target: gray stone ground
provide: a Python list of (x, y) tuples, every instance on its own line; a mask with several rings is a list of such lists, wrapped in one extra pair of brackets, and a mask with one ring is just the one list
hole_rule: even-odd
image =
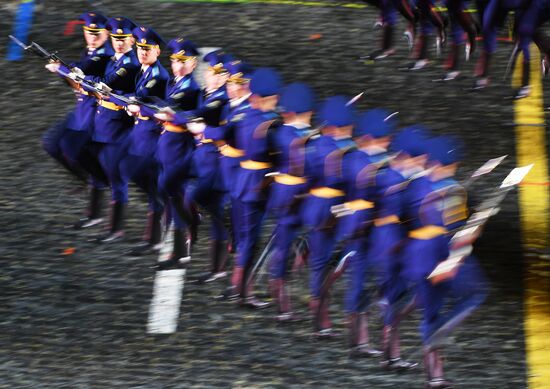
[[(152, 337), (145, 332), (154, 272), (150, 268), (156, 258), (135, 259), (122, 254), (141, 234), (145, 216), (144, 196), (132, 189), (126, 242), (102, 247), (88, 241), (96, 231), (76, 232), (64, 227), (77, 219), (86, 205), (84, 194), (70, 194), (76, 183), (40, 149), (40, 137), (46, 127), (61, 119), (72, 105), (71, 93), (54, 77), (42, 69), (41, 61), (28, 57), (24, 62), (8, 63), (1, 59), (0, 122), (2, 137), (0, 144), (0, 256), (2, 263), (0, 282), (0, 387), (11, 388), (321, 388), (415, 388), (422, 387), (423, 369), (400, 375), (383, 372), (374, 360), (349, 361), (344, 339), (323, 343), (311, 340), (309, 322), (281, 327), (272, 322), (273, 310), (258, 313), (237, 309), (233, 304), (215, 302), (211, 298), (224, 285), (186, 286), (178, 334)], [(462, 90), (470, 84), (473, 64), (467, 64), (464, 79), (448, 86), (430, 82), (441, 75), (441, 58), (429, 69), (412, 75), (395, 70), (407, 62), (404, 40), (399, 42), (399, 52), (385, 63), (363, 64), (354, 59), (376, 47), (376, 32), (370, 30), (376, 16), (373, 10), (257, 4), (168, 4), (142, 0), (132, 2), (103, 2), (110, 15), (126, 15), (140, 23), (152, 25), (168, 39), (181, 33), (204, 46), (222, 47), (257, 66), (276, 66), (288, 81), (307, 81), (323, 97), (336, 93), (354, 95), (366, 89), (366, 97), (357, 104), (361, 108), (380, 106), (399, 111), (402, 125), (421, 122), (438, 132), (460, 135), (468, 147), (468, 157), (461, 173), (463, 177), (489, 158), (510, 154), (502, 169), (473, 188), (478, 197), (514, 166), (513, 112), (507, 83), (500, 82), (510, 45), (500, 44), (494, 68), (495, 84), (488, 91), (474, 95)], [(490, 222), (476, 249), (492, 285), (487, 303), (457, 331), (446, 355), (447, 374), (463, 388), (522, 388), (526, 386), (523, 331), (522, 264), (516, 196), (513, 192), (507, 199), (503, 211)], [(80, 36), (63, 37), (64, 24), (89, 8), (87, 1), (46, 1), (37, 15), (31, 38), (74, 59), (82, 42)], [(417, 315), (403, 325), (404, 354), (414, 353), (419, 344)], [(206, 266), (207, 234), (203, 228), (190, 273), (198, 273)], [(12, 17), (6, 8), (0, 20), (0, 53), (4, 47)], [(344, 331), (340, 284), (332, 309), (337, 328)], [(306, 312), (306, 291), (297, 297), (299, 309)], [(371, 325), (374, 340), (381, 330), (378, 318)], [(73, 255), (62, 255), (65, 248), (75, 248)], [(321, 39), (311, 40), (311, 34), (322, 34)]]

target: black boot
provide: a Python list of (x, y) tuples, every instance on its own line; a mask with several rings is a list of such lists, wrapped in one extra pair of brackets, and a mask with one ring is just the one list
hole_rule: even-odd
[(227, 277), (227, 273), (225, 270), (228, 249), (227, 248), (227, 241), (214, 241), (216, 240), (210, 242), (211, 267), (210, 271), (200, 275), (196, 278), (195, 282), (202, 284), (212, 282), (219, 279)]
[(74, 229), (79, 229), (88, 228), (96, 225), (102, 222), (103, 220), (100, 216), (103, 200), (103, 190), (93, 187), (92, 187), (90, 195), (90, 200), (88, 212), (86, 217), (82, 218), (77, 222), (73, 226)]
[(112, 208), (112, 217), (110, 231), (106, 234), (102, 235), (97, 238), (97, 243), (110, 243), (121, 240), (123, 238), (124, 234), (123, 226), (124, 222), (124, 212), (126, 204), (119, 202), (114, 202)]
[(362, 59), (367, 60), (382, 60), (395, 53), (393, 46), (394, 26), (388, 25), (384, 25), (382, 40), (382, 48), (374, 51), (366, 56), (360, 58)]
[(173, 247), (172, 254), (168, 260), (158, 263), (156, 267), (157, 270), (165, 270), (176, 269), (181, 268), (188, 264), (191, 260), (191, 246), (190, 239), (188, 231), (181, 229), (174, 229)]
[(136, 245), (129, 253), (129, 255), (134, 256), (140, 256), (158, 252), (161, 240), (162, 226), (161, 220), (162, 218), (162, 212), (154, 211), (148, 213), (148, 220), (145, 234), (144, 235), (144, 240)]

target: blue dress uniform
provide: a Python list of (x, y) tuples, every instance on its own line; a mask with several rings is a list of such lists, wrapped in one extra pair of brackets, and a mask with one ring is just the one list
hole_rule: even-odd
[(530, 92), (530, 54), (529, 47), (531, 42), (535, 42), (543, 54), (543, 55), (550, 56), (550, 45), (547, 38), (544, 38), (542, 28), (543, 24), (550, 20), (550, 1), (546, 0), (532, 0), (518, 22), (517, 30), (519, 47), (523, 54), (523, 63), (522, 86), (516, 93), (516, 98), (520, 98), (528, 96)]
[(525, 9), (531, 0), (490, 0), (485, 9), (483, 15), (483, 52), (480, 56), (476, 65), (476, 69), (475, 74), (478, 78), (474, 84), (474, 88), (479, 89), (488, 86), (489, 80), (490, 61), (496, 49), (498, 29), (502, 27), (506, 18), (510, 12), (514, 11), (514, 17), (516, 21), (520, 20)]
[(379, 288), (386, 305), (384, 317), (383, 340), (383, 363), (386, 368), (399, 370), (411, 368), (418, 364), (401, 360), (398, 326), (403, 317), (409, 313), (414, 306), (412, 302), (403, 308), (398, 302), (407, 298), (407, 283), (401, 272), (401, 261), (399, 247), (407, 235), (403, 223), (406, 219), (404, 195), (412, 174), (418, 171), (407, 171), (406, 160), (426, 154), (426, 136), (424, 132), (415, 126), (402, 131), (393, 138), (391, 146), (392, 150), (398, 153), (387, 166), (376, 173), (375, 217), (374, 224), (369, 237), (368, 260), (375, 267), (377, 275)]
[[(367, 235), (372, 229), (378, 176), (387, 163), (388, 155), (385, 149), (380, 148), (378, 144), (388, 143), (391, 128), (390, 113), (381, 109), (373, 109), (362, 115), (355, 126), (354, 137), (360, 148), (347, 154), (344, 161), (347, 168), (344, 174), (346, 189), (346, 201), (343, 208), (349, 213), (338, 219), (339, 240), (344, 247), (344, 253), (356, 252), (351, 256), (347, 270), (348, 283), (345, 295), (345, 310), (348, 316), (348, 321), (350, 329), (350, 339), (351, 355), (355, 357), (366, 356), (379, 356), (381, 352), (370, 347), (369, 342), (367, 315), (368, 296), (365, 295), (365, 284), (369, 271), (374, 269), (374, 260), (379, 259), (369, 256)], [(370, 243), (376, 245), (375, 241)]]
[[(86, 181), (88, 173), (92, 180), (92, 187), (89, 207), (87, 216), (75, 224), (75, 228), (88, 227), (98, 223), (101, 206), (101, 189), (108, 185), (108, 181), (97, 160), (88, 149), (92, 136), (94, 118), (97, 107), (96, 99), (81, 88), (75, 91), (77, 102), (74, 110), (69, 113), (66, 118), (44, 134), (43, 139), (43, 145), (45, 150), (56, 159), (78, 178)], [(97, 48), (88, 48), (83, 51), (78, 62), (71, 64), (71, 67), (76, 67), (86, 74), (98, 76), (103, 74), (107, 63), (113, 53), (111, 46), (107, 43)], [(92, 12), (81, 14), (80, 19), (84, 22), (83, 29), (89, 33), (98, 34), (105, 30), (106, 19), (103, 15)], [(61, 65), (60, 69), (65, 73), (72, 71)]]
[[(252, 283), (247, 283), (249, 272), (253, 265), (253, 257), (255, 248), (260, 236), (262, 222), (264, 217), (268, 191), (268, 183), (265, 175), (273, 170), (273, 162), (270, 152), (273, 148), (270, 144), (270, 137), (278, 123), (278, 116), (274, 111), (251, 108), (237, 128), (235, 136), (236, 147), (244, 151), (244, 157), (240, 164), (237, 180), (234, 185), (238, 203), (238, 227), (240, 234), (237, 249), (237, 255), (232, 276), (232, 286), (242, 297), (242, 305), (257, 309), (266, 308), (268, 304), (258, 300), (253, 296)], [(279, 74), (274, 70), (267, 68), (260, 68), (253, 73), (250, 83), (250, 90), (257, 99), (277, 98), (281, 82)]]
[(318, 113), (319, 119), (329, 128), (338, 134), (331, 136), (324, 135), (314, 140), (308, 149), (306, 161), (306, 175), (310, 181), (309, 197), (305, 200), (301, 212), (304, 224), (308, 229), (308, 241), (310, 245), (310, 308), (314, 317), (315, 335), (320, 337), (332, 335), (331, 323), (328, 314), (328, 298), (325, 305), (320, 307), (320, 299), (326, 268), (335, 244), (336, 237), (334, 217), (331, 212), (331, 207), (343, 203), (345, 198), (343, 173), (347, 169), (342, 164), (342, 155), (355, 146), (350, 134), (340, 139), (336, 138), (341, 129), (354, 125), (354, 113), (351, 107), (347, 106), (347, 100), (342, 96), (335, 96), (326, 100)]
[[(158, 186), (161, 193), (167, 200), (170, 205), (170, 213), (175, 226), (174, 235), (174, 244), (171, 258), (164, 263), (159, 264), (159, 269), (164, 269), (179, 265), (182, 259), (187, 260), (190, 255), (190, 235), (189, 228), (194, 223), (192, 211), (186, 203), (186, 188), (191, 177), (192, 159), (195, 142), (193, 135), (184, 127), (188, 120), (187, 111), (196, 109), (201, 101), (200, 88), (191, 73), (179, 78), (175, 78), (170, 81), (166, 90), (166, 102), (177, 112), (183, 112), (182, 116), (177, 114), (173, 122), (166, 122), (163, 126), (163, 131), (158, 141), (157, 158), (160, 165), (160, 173), (158, 179)], [(178, 61), (182, 62), (195, 60), (198, 50), (193, 42), (180, 38), (169, 41), (168, 48), (171, 53), (170, 57), (172, 61)]]
[(380, 13), (382, 26), (382, 37), (381, 48), (374, 51), (365, 57), (363, 59), (376, 60), (381, 60), (393, 54), (394, 48), (394, 34), (395, 26), (397, 23), (397, 11), (399, 11), (409, 24), (406, 34), (411, 43), (414, 42), (414, 34), (416, 18), (411, 8), (408, 0), (364, 0), (368, 3), (380, 9)]
[[(222, 183), (224, 190), (229, 196), (231, 212), (231, 244), (234, 251), (238, 245), (238, 205), (236, 187), (235, 183), (238, 178), (238, 174), (240, 167), (240, 162), (244, 157), (244, 151), (237, 148), (235, 137), (238, 128), (250, 109), (250, 105), (248, 100), (249, 94), (248, 94), (223, 106), (220, 119), (220, 126), (213, 126), (207, 125), (203, 135), (205, 139), (212, 139), (218, 147), (220, 154), (220, 167), (222, 175)], [(253, 70), (249, 65), (240, 61), (237, 60), (224, 63), (224, 67), (228, 70), (230, 76), (227, 83), (233, 83), (245, 87), (249, 84), (251, 75)]]
[[(101, 164), (109, 179), (112, 193), (113, 206), (112, 210), (110, 231), (105, 235), (98, 238), (99, 242), (108, 242), (120, 238), (123, 234), (124, 207), (128, 200), (127, 185), (120, 175), (119, 163), (123, 146), (133, 122), (122, 106), (107, 100), (99, 100), (94, 122), (94, 131), (92, 137)], [(134, 92), (136, 75), (139, 69), (139, 63), (133, 49), (128, 52), (114, 55), (108, 63), (103, 76), (87, 76), (86, 79), (104, 83), (113, 89), (114, 93), (126, 95)], [(131, 20), (121, 17), (109, 19), (107, 25), (111, 38), (126, 38), (132, 36), (132, 31), (135, 25)]]
[[(158, 174), (158, 164), (156, 160), (157, 143), (161, 132), (161, 125), (154, 119), (152, 110), (142, 106), (139, 114), (135, 119), (134, 127), (127, 139), (124, 150), (124, 154), (119, 163), (120, 172), (123, 180), (127, 183), (131, 180), (148, 195), (148, 219), (144, 236), (144, 241), (133, 250), (132, 254), (140, 254), (153, 249), (161, 240), (161, 219), (164, 207), (157, 188)], [(137, 77), (135, 91), (131, 94), (139, 100), (147, 102), (156, 98), (165, 99), (166, 87), (170, 77), (166, 69), (157, 61), (146, 68), (142, 65)], [(144, 50), (151, 50), (158, 49), (165, 43), (158, 34), (150, 28), (141, 26), (134, 29), (133, 33), (137, 46)]]
[[(209, 213), (211, 223), (210, 230), (210, 270), (198, 277), (198, 283), (210, 282), (225, 275), (225, 267), (227, 256), (227, 232), (224, 222), (224, 206), (227, 192), (224, 183), (220, 163), (220, 154), (216, 142), (212, 139), (202, 137), (196, 140), (196, 147), (193, 153), (193, 170), (196, 176), (195, 182), (191, 191), (190, 200), (193, 204), (198, 204)], [(207, 126), (219, 127), (222, 119), (222, 112), (229, 103), (226, 87), (223, 85), (215, 90), (210, 91), (204, 90), (200, 104), (197, 109), (188, 112), (191, 117), (202, 118)], [(207, 54), (203, 59), (209, 63), (208, 71), (212, 77), (222, 77), (229, 74), (224, 67), (224, 58), (226, 54), (220, 51)]]
[[(442, 329), (443, 325), (454, 327), (484, 301), (485, 296), (483, 275), (473, 258), (469, 258), (453, 280), (439, 283), (430, 282), (427, 277), (441, 261), (447, 259), (449, 252), (449, 235), (445, 233), (460, 227), (467, 218), (466, 193), (450, 175), (439, 179), (436, 175), (438, 167), (445, 167), (458, 162), (461, 156), (460, 149), (457, 142), (447, 137), (440, 137), (429, 141), (430, 159), (436, 170), (430, 177), (424, 177), (413, 181), (407, 190), (407, 202), (412, 219), (409, 237), (404, 252), (404, 274), (415, 286), (418, 302), (422, 310), (421, 334), (425, 347), (425, 361), (427, 376), (427, 387), (446, 387), (447, 382), (443, 377), (442, 359), (440, 351), (433, 338), (437, 331)], [(442, 310), (446, 301), (451, 296), (457, 303), (444, 315)], [(451, 332), (449, 327), (445, 332)]]
[[(288, 261), (292, 244), (302, 224), (299, 212), (301, 202), (300, 197), (307, 193), (308, 185), (305, 175), (305, 147), (313, 133), (309, 122), (300, 122), (294, 120), (281, 125), (274, 133), (272, 137), (273, 147), (277, 152), (274, 181), (271, 185), (267, 207), (276, 220), (274, 250), (270, 272), (270, 280), (273, 297), (277, 302), (279, 314), (276, 320), (283, 321), (293, 320), (290, 297), (285, 284), (288, 273)], [(281, 94), (279, 105), (282, 111), (286, 113), (304, 114), (313, 111), (315, 100), (314, 93), (306, 84), (294, 83), (287, 86)]]
[(467, 35), (469, 48), (466, 55), (466, 60), (468, 60), (470, 55), (475, 51), (477, 31), (474, 22), (471, 17), (466, 11), (469, 1), (467, 0), (446, 0), (449, 18), (451, 25), (451, 30), (452, 46), (448, 57), (445, 66), (447, 70), (447, 74), (443, 80), (449, 81), (458, 77), (460, 69), (460, 57), (462, 48), (464, 44), (464, 31)]

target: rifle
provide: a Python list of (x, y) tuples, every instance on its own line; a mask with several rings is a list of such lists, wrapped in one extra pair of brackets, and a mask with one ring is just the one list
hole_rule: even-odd
[(500, 211), (500, 204), (509, 192), (519, 184), (529, 172), (533, 166), (533, 164), (513, 169), (503, 181), (497, 190), (477, 207), (475, 212), (468, 219), (463, 227), (456, 231), (450, 241), (450, 253), (447, 259), (439, 263), (438, 265), (427, 278), (433, 285), (454, 277), (463, 261), (473, 250), (473, 241), (479, 236), (480, 232), (489, 219)]
[(71, 66), (60, 58), (57, 54), (57, 52), (50, 52), (35, 42), (33, 40), (30, 45), (26, 45), (14, 36), (10, 35), (8, 37), (25, 51), (29, 51), (42, 58), (47, 60), (49, 62), (58, 62), (71, 70)]

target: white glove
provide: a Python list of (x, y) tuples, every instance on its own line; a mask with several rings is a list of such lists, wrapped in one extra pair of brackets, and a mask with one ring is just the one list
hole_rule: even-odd
[(112, 91), (112, 90), (109, 86), (102, 82), (101, 82), (96, 85), (96, 87), (97, 89), (104, 93), (107, 93)]
[(171, 115), (175, 115), (176, 112), (171, 108), (167, 106), (168, 107), (163, 107), (158, 111), (161, 113), (167, 113)]
[(126, 108), (128, 112), (132, 114), (134, 116), (138, 116), (140, 113), (140, 106), (138, 105), (132, 104), (128, 104)]
[(56, 62), (52, 62), (54, 63), (49, 63), (45, 65), (45, 68), (49, 71), (53, 73), (57, 73), (60, 67), (60, 63)]
[(85, 75), (81, 69), (77, 67), (75, 67), (71, 69), (72, 73), (73, 73), (79, 78), (83, 79), (85, 76)]
[(173, 120), (173, 115), (171, 115), (167, 112), (164, 112), (160, 111), (154, 115), (158, 120), (165, 121), (169, 121)]
[(202, 134), (204, 131), (206, 127), (206, 124), (203, 122), (188, 122), (186, 126), (188, 130), (192, 133), (196, 135), (198, 134)]

